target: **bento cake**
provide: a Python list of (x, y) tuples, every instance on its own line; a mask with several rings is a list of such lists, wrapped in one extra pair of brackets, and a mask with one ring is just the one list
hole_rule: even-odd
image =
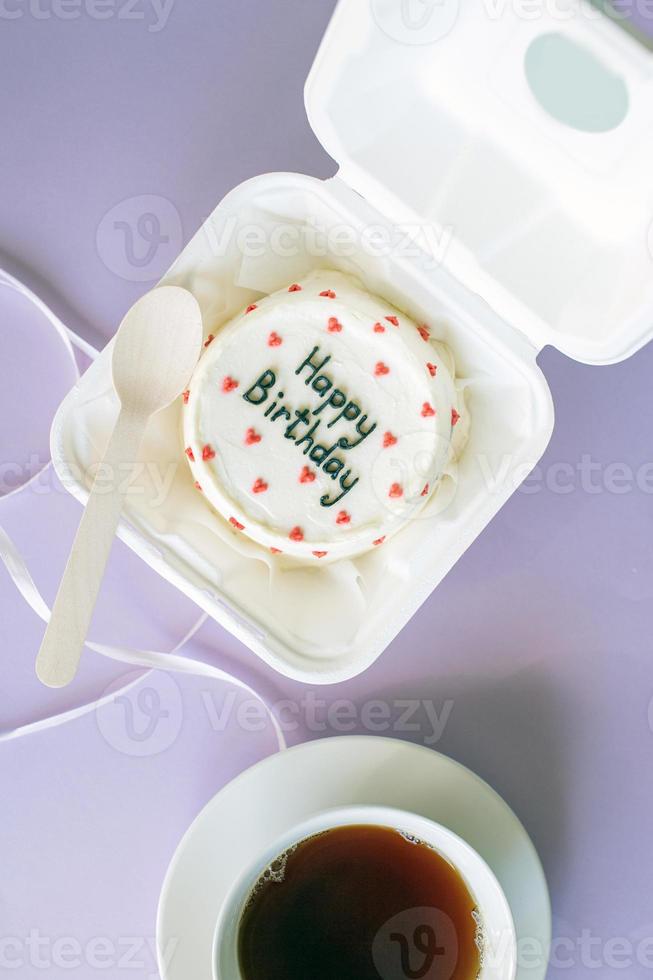
[(464, 404), (447, 360), (431, 341), (429, 327), (417, 323), (343, 273), (321, 270), (253, 304), (207, 339), (203, 355), (184, 397), (184, 448), (197, 488), (237, 534), (243, 534), (272, 552), (318, 563), (353, 556), (381, 546), (422, 509), (435, 490), (452, 455), (453, 430), (464, 414)]

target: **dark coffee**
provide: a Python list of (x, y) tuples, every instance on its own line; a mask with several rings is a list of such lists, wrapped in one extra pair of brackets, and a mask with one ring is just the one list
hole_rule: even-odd
[(475, 980), (481, 966), (479, 917), (472, 897), (457, 870), (432, 848), (395, 830), (374, 826), (349, 826), (323, 832), (304, 841), (277, 859), (258, 881), (243, 912), (238, 935), (240, 969), (245, 980)]

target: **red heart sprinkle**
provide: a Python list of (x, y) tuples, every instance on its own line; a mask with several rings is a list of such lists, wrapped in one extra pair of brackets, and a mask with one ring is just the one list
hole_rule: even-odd
[(308, 466), (304, 466), (300, 474), (299, 478), (299, 482), (303, 484), (308, 483), (312, 483), (316, 479), (316, 475)]
[(389, 315), (391, 316), (387, 316), (384, 318), (394, 326), (397, 327), (399, 326), (399, 322), (397, 317), (393, 315)]
[(253, 311), (257, 309), (257, 305), (255, 304), (251, 304), (245, 309), (245, 314), (248, 314)]
[(204, 344), (204, 347), (207, 348), (212, 342), (215, 338), (213, 334), (209, 334), (207, 339)]
[(302, 289), (301, 285), (297, 284), (293, 284), (288, 288), (288, 292), (294, 292), (301, 291)]
[(191, 447), (189, 447), (185, 449), (185, 453), (190, 461), (193, 462), (195, 461), (195, 457), (193, 451)]
[(376, 376), (381, 376), (386, 375), (390, 373), (390, 369), (382, 362), (378, 362), (375, 367), (375, 372), (374, 372)]
[(202, 458), (205, 462), (215, 458), (216, 454), (212, 447), (208, 444), (203, 447), (202, 452)]
[(238, 521), (235, 517), (231, 517), (230, 516), (229, 521), (234, 527), (235, 528), (240, 531), (244, 530), (244, 525)]
[(421, 493), (422, 498), (423, 497), (428, 495), (429, 491), (430, 488), (428, 482), (423, 489)]
[(268, 484), (262, 478), (257, 478), (252, 487), (252, 493), (257, 494), (262, 493), (268, 490)]
[(351, 516), (347, 512), (343, 510), (338, 515), (335, 522), (339, 525), (345, 525), (349, 524), (351, 520)]
[(389, 497), (394, 498), (399, 498), (403, 496), (403, 489), (400, 484), (394, 483), (390, 488), (389, 493)]
[(275, 547), (270, 547), (269, 551), (273, 554), (280, 554), (282, 553), (281, 549), (279, 549)]
[(289, 536), (291, 540), (299, 542), (303, 541), (304, 537), (302, 529), (298, 525), (290, 531)]
[(252, 427), (247, 429), (245, 437), (245, 445), (254, 445), (262, 440), (262, 436), (256, 432), (256, 430)]
[(196, 481), (194, 485), (197, 490), (201, 492), (203, 492), (202, 489), (202, 487), (199, 482)]
[(373, 542), (373, 546), (377, 547), (383, 544), (387, 537), (383, 536)]
[(435, 377), (437, 373), (437, 366), (431, 362), (427, 362), (426, 366), (431, 376), (431, 377)]
[(185, 390), (187, 391), (184, 391), (182, 396), (184, 404), (188, 404), (190, 394), (190, 390)]
[(239, 382), (231, 377), (228, 376), (223, 379), (222, 384), (222, 390), (224, 393), (228, 393), (234, 390), (239, 387)]
[(383, 439), (383, 447), (388, 448), (396, 444), (398, 440), (391, 432), (385, 432)]
[(378, 322), (374, 325), (373, 329), (375, 333), (385, 333), (386, 328), (379, 322)]
[(326, 551), (313, 551), (312, 553), (316, 558), (320, 559), (326, 556), (327, 556), (328, 552)]
[(424, 325), (417, 327), (419, 333), (421, 337), (424, 341), (428, 341), (430, 338), (430, 332), (428, 328)]
[(460, 414), (457, 412), (455, 408), (452, 408), (451, 422), (452, 426), (452, 427), (456, 425), (460, 418)]
[(322, 291), (319, 295), (326, 298), (334, 299), (336, 298), (336, 294), (334, 291), (330, 290), (324, 290), (326, 291)]
[(276, 347), (281, 345), (283, 341), (281, 337), (277, 333), (273, 331), (269, 336), (268, 341), (268, 345), (271, 347)]
[(422, 408), (421, 413), (422, 417), (433, 417), (436, 413), (434, 408), (428, 402), (424, 402)]
[(336, 333), (341, 332), (343, 328), (341, 324), (336, 317), (331, 317), (328, 322), (328, 326), (327, 328), (329, 332)]

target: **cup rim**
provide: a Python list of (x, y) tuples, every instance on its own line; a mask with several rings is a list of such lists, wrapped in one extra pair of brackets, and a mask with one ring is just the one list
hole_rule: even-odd
[[(482, 964), (478, 980), (515, 980), (517, 965), (517, 947), (516, 932), (511, 909), (498, 879), (483, 857), (463, 838), (447, 827), (422, 815), (396, 808), (379, 805), (359, 804), (321, 810), (291, 827), (254, 858), (234, 880), (228, 890), (217, 917), (212, 947), (212, 980), (243, 980), (238, 964), (237, 951), (238, 928), (244, 905), (258, 878), (273, 861), (291, 847), (300, 843), (319, 833), (342, 827), (371, 825), (415, 835), (453, 865), (478, 905), (483, 923), (484, 944), (487, 948), (490, 932), (508, 934), (507, 946), (500, 955), (503, 966), (500, 970)], [(477, 890), (480, 879), (493, 891), (493, 927), (485, 922), (488, 911), (479, 901)], [(227, 978), (221, 968), (219, 956), (228, 940), (231, 948), (237, 972)], [(476, 887), (449, 852), (458, 850), (472, 862)], [(496, 922), (503, 923), (497, 931)]]

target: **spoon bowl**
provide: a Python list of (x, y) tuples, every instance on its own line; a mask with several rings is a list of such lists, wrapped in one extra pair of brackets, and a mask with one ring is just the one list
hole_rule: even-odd
[(164, 286), (147, 293), (136, 302), (126, 315), (116, 335), (112, 357), (113, 384), (123, 409), (149, 416), (165, 408), (183, 391), (199, 357), (203, 336), (201, 315), (197, 301), (188, 290), (176, 286)]

